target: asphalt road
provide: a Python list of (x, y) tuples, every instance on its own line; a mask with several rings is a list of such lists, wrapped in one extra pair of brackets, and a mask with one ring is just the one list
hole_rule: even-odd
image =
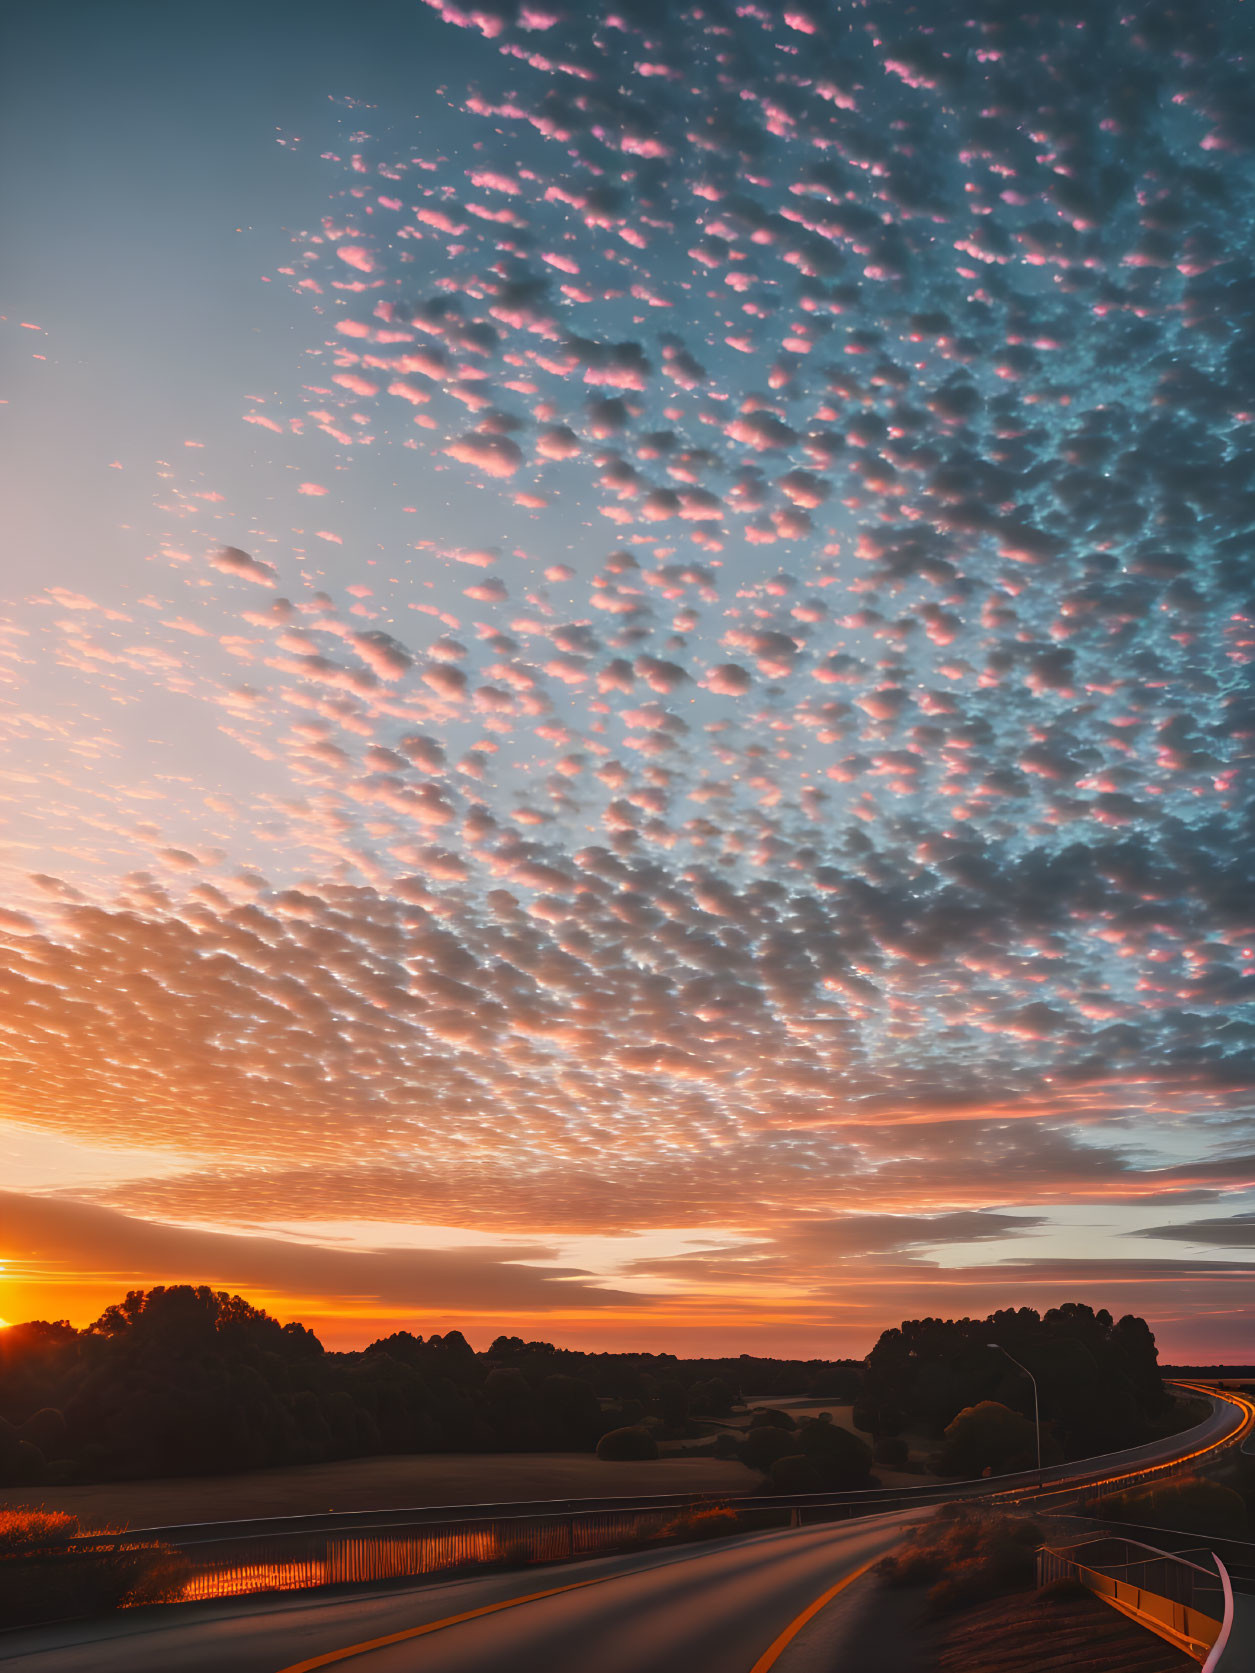
[[(929, 1510), (921, 1506), (834, 1524), (753, 1535), (701, 1545), (367, 1592), (236, 1599), (120, 1614), (107, 1620), (0, 1634), (0, 1664), (6, 1673), (313, 1673), (316, 1668), (345, 1666), (351, 1673), (629, 1673), (830, 1673), (857, 1615), (856, 1577)], [(1211, 1419), (1193, 1431), (1112, 1457), (1112, 1475), (1215, 1444), (1243, 1415), (1216, 1402)], [(1095, 1460), (1059, 1472), (1093, 1478)], [(1248, 1423), (1255, 1407), (1241, 1401)]]
[[(334, 1599), (206, 1604), (0, 1638), (0, 1664), (9, 1673), (280, 1673), (352, 1647), (404, 1632), (401, 1641), (323, 1663), (356, 1673), (632, 1673), (768, 1673), (814, 1673), (830, 1669), (852, 1611), (853, 1588), (840, 1591), (770, 1660), (773, 1645), (811, 1604), (892, 1547), (906, 1526), (929, 1512), (896, 1512), (850, 1523), (739, 1537), (681, 1551), (655, 1552)], [(468, 1621), (455, 1618), (502, 1603)]]

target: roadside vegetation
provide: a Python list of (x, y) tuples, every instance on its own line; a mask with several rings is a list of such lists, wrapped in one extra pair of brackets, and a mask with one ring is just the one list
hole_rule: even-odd
[(723, 1538), (739, 1532), (747, 1531), (753, 1523), (753, 1513), (740, 1512), (727, 1505), (711, 1504), (696, 1507), (681, 1513), (663, 1527), (659, 1536), (664, 1541), (687, 1541)]
[(87, 1550), (76, 1544), (80, 1534), (78, 1518), (65, 1513), (33, 1508), (0, 1510), (0, 1628), (98, 1615), (121, 1607), (169, 1601), (179, 1598), (190, 1575), (190, 1566), (178, 1553), (155, 1541), (132, 1540), (122, 1533), (97, 1537)]
[(965, 1506), (944, 1506), (877, 1565), (877, 1572), (890, 1587), (926, 1588), (929, 1613), (939, 1616), (1011, 1593), (1033, 1588), (1035, 1578), (1035, 1553), (1043, 1538), (1040, 1524), (1028, 1518), (992, 1514)]
[(1144, 1673), (1197, 1673), (1197, 1664), (1102, 1602), (1073, 1580), (1060, 1580), (1039, 1590), (1035, 1586), (1035, 1550), (1044, 1537), (1041, 1525), (1032, 1518), (969, 1505), (944, 1507), (909, 1533), (902, 1543), (877, 1565), (878, 1584), (869, 1588), (864, 1611), (840, 1664), (951, 1673)]

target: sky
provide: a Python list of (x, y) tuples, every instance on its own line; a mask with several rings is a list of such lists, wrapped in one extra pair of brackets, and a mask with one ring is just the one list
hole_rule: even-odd
[(1170, 1360), (1249, 1359), (1255, 1264), (1255, 700), (1255, 336), (1250, 7), (1069, 4), (1018, 12), (994, 0), (840, 3), (228, 0), (211, 14), (148, 0), (50, 1), (4, 22), (0, 281), (6, 534), (0, 618), (0, 1317), (91, 1319), (130, 1286), (206, 1280), (353, 1347), (398, 1327), (660, 1351), (859, 1355), (899, 1319), (1079, 1300), (1147, 1316)]

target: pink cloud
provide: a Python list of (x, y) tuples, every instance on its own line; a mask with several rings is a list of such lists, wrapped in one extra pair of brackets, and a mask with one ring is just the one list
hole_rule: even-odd
[(490, 476), (501, 478), (512, 476), (522, 464), (523, 456), (517, 444), (505, 436), (473, 432), (452, 441), (444, 448), (444, 452), (461, 462), (471, 465)]
[(339, 258), (351, 267), (364, 273), (372, 273), (375, 269), (375, 260), (370, 250), (366, 246), (350, 244), (337, 246), (336, 253)]

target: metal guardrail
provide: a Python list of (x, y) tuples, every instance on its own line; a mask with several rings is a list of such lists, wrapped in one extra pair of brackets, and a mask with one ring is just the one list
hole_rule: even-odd
[(1070, 1523), (1092, 1521), (1095, 1537), (1101, 1532), (1154, 1541), (1157, 1549), (1198, 1562), (1213, 1557), (1223, 1562), (1234, 1591), (1255, 1597), (1255, 1542), (1251, 1542), (1140, 1523), (1128, 1523), (1105, 1518), (1085, 1518), (1074, 1514), (1068, 1518)]
[[(1221, 1398), (1214, 1398), (1211, 1418), (1176, 1438), (1185, 1452), (1162, 1463), (1147, 1456), (1163, 1449), (1163, 1442), (1073, 1464), (974, 1481), (838, 1494), (725, 1496), (693, 1493), (620, 1499), (547, 1501), (412, 1509), (129, 1530), (126, 1541), (151, 1540), (176, 1549), (192, 1566), (185, 1598), (196, 1599), (425, 1576), (476, 1566), (561, 1561), (674, 1538), (697, 1538), (714, 1511), (731, 1518), (742, 1531), (835, 1520), (971, 1499), (1044, 1508), (1189, 1466), (1194, 1456), (1234, 1442), (1255, 1419), (1255, 1407), (1225, 1428)], [(73, 1546), (85, 1555), (117, 1546), (116, 1537), (84, 1535)]]
[[(1172, 1385), (1212, 1401), (1214, 1417), (1225, 1403), (1238, 1409), (1238, 1419), (1228, 1433), (1214, 1441), (1164, 1462), (1147, 1464), (1144, 1469), (1108, 1468), (1096, 1476), (1078, 1477), (1065, 1489), (1040, 1493), (1030, 1499), (1035, 1508), (1048, 1513), (1076, 1500), (1086, 1503), (1099, 1503), (1108, 1496), (1191, 1469), (1202, 1456), (1212, 1459), (1219, 1453), (1243, 1442), (1244, 1437), (1255, 1436), (1255, 1403), (1240, 1394), (1224, 1393), (1205, 1387), (1180, 1383)], [(1134, 1460), (1138, 1453), (1131, 1452), (1088, 1462), (1098, 1465)], [(1001, 1495), (1006, 1503), (1029, 1503), (1028, 1496), (1013, 1490)], [(1205, 1423), (1176, 1438), (1183, 1441), (1207, 1427)]]
[(1037, 1552), (1037, 1582), (1039, 1587), (1061, 1579), (1075, 1579), (1093, 1594), (1202, 1664), (1209, 1659), (1234, 1611), (1220, 1562), (1209, 1569), (1175, 1554), (1118, 1536), (1101, 1536), (1061, 1550), (1044, 1547)]
[[(695, 1536), (683, 1512), (669, 1509), (631, 1512), (591, 1511), (560, 1517), (507, 1517), (419, 1529), (397, 1528), (369, 1535), (302, 1535), (281, 1540), (231, 1541), (219, 1549), (189, 1546), (180, 1548), (197, 1570), (183, 1592), (187, 1600), (238, 1595), (247, 1591), (300, 1589), (344, 1583), (412, 1578), (484, 1566), (515, 1566), (565, 1561)], [(736, 1532), (789, 1524), (787, 1511), (729, 1512)]]

